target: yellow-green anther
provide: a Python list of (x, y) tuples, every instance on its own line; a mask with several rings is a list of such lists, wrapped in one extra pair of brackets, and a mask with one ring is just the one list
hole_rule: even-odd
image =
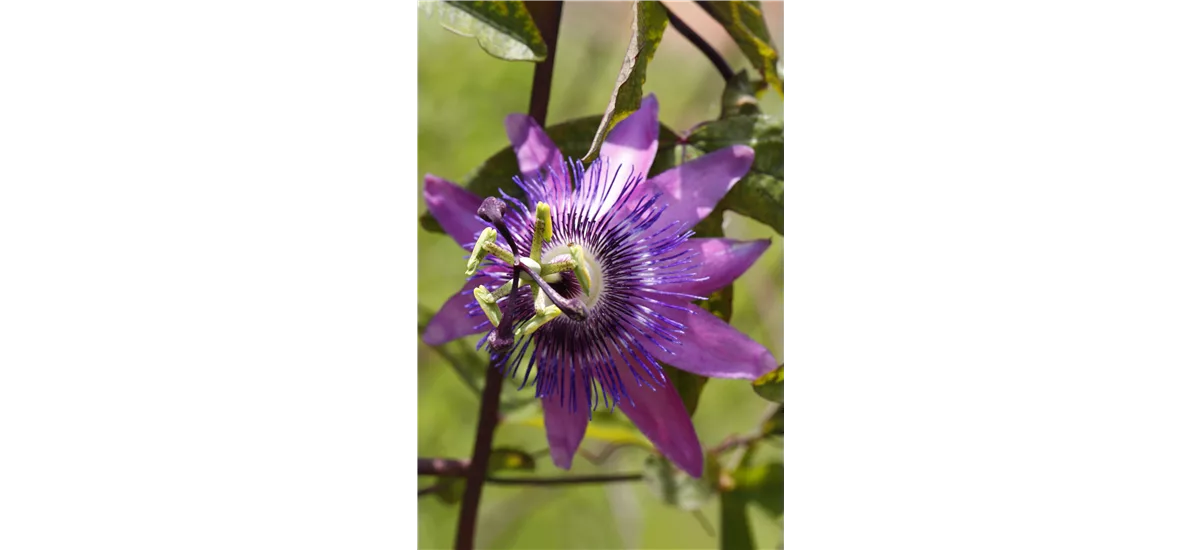
[(591, 282), (590, 275), (585, 263), (582, 248), (577, 244), (571, 244), (568, 248), (569, 252), (575, 263), (574, 269), (574, 273), (579, 283), (581, 288), (585, 294), (590, 296), (590, 290)]
[(538, 202), (536, 206), (536, 212), (534, 229), (532, 237), (532, 243), (530, 251), (530, 257), (534, 260), (540, 262), (542, 254), (542, 249), (544, 242), (550, 240), (552, 236), (552, 228), (550, 212), (550, 206), (543, 202)]
[(512, 265), (514, 263), (514, 259), (510, 251), (495, 242), (486, 244), (485, 249), (492, 254), (508, 265)]
[(542, 270), (540, 274), (547, 279), (548, 282), (557, 282), (549, 280), (548, 276), (566, 271), (573, 271), (576, 267), (577, 263), (574, 259), (568, 258), (543, 265)]
[(489, 244), (493, 245), (497, 236), (496, 230), (490, 227), (486, 227), (481, 233), (476, 243), (468, 260), (466, 273), (467, 277), (473, 275), (484, 257)]
[(563, 313), (557, 306), (551, 305), (538, 312), (527, 322), (514, 331), (514, 336), (519, 339), (524, 336), (531, 334), (546, 323), (561, 315)]
[(473, 293), (483, 312), (493, 326), (499, 326), (501, 318), (501, 311), (496, 302), (496, 297), (487, 291), (485, 287), (480, 286), (474, 289)]

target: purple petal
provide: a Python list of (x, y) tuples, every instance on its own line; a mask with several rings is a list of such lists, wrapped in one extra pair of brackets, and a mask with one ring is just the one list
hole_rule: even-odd
[(645, 382), (640, 384), (626, 376), (625, 387), (633, 403), (622, 400), (619, 406), (626, 415), (650, 440), (661, 453), (693, 477), (700, 477), (703, 471), (704, 455), (693, 424), (677, 391), (668, 381), (661, 387)]
[(701, 296), (706, 296), (730, 284), (753, 264), (770, 245), (770, 239), (743, 241), (721, 238), (691, 238), (677, 250), (697, 254), (694, 260), (699, 266), (695, 273), (695, 278), (707, 278), (706, 280), (681, 283), (674, 283), (661, 286), (661, 290)]
[(473, 246), (478, 234), (485, 227), (475, 215), (483, 199), (453, 183), (428, 173), (425, 177), (424, 197), (429, 210), (451, 237), (459, 244), (468, 248)]
[(607, 159), (610, 168), (606, 180), (616, 182), (599, 209), (600, 214), (608, 211), (616, 201), (620, 191), (630, 176), (634, 174), (646, 174), (653, 163), (657, 151), (659, 130), (658, 117), (658, 103), (654, 95), (650, 94), (643, 99), (639, 109), (615, 125), (606, 138), (600, 149), (599, 159)]
[(476, 300), (471, 292), (478, 284), (477, 280), (466, 283), (462, 290), (449, 298), (431, 320), (422, 336), (422, 341), (428, 345), (435, 346), (441, 345), (464, 336), (486, 332), (490, 326), (485, 316), (481, 315), (470, 317), (467, 307)]
[(516, 113), (508, 115), (505, 120), (506, 131), (517, 157), (520, 170), (524, 176), (529, 177), (536, 175), (544, 168), (548, 166), (560, 166), (563, 156), (557, 147), (533, 118), (525, 114)]
[(561, 469), (567, 470), (571, 468), (573, 458), (583, 439), (589, 420), (586, 389), (582, 375), (576, 379), (576, 410), (571, 412), (569, 396), (560, 402), (560, 395), (555, 395), (542, 398), (546, 433), (553, 463)]
[(669, 353), (652, 344), (646, 346), (648, 351), (658, 360), (694, 374), (710, 377), (753, 380), (779, 366), (770, 351), (724, 321), (694, 304), (687, 304), (688, 311), (681, 311), (663, 307), (659, 313), (686, 326), (685, 332), (678, 336), (680, 344), (662, 343)]
[(747, 173), (754, 159), (754, 149), (743, 145), (734, 145), (702, 156), (661, 173), (643, 184), (640, 193), (658, 191), (664, 195), (659, 199), (668, 206), (666, 211), (662, 214), (656, 227), (679, 220), (678, 230), (688, 230), (711, 212), (719, 200), (725, 196), (729, 189)]

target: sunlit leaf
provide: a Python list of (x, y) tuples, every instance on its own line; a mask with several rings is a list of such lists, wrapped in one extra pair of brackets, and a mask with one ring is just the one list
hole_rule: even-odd
[(742, 51), (767, 82), (782, 94), (783, 90), (782, 74), (779, 65), (779, 55), (774, 45), (762, 13), (761, 2), (739, 0), (733, 1), (701, 2), (703, 8), (719, 22), (723, 25)]
[(778, 518), (783, 514), (784, 488), (784, 466), (780, 461), (767, 464), (740, 468), (732, 474), (735, 485), (734, 491), (748, 502), (760, 507), (772, 516)]
[(525, 5), (520, 1), (430, 1), (421, 3), (421, 8), (427, 15), (436, 17), (444, 28), (462, 36), (474, 37), (485, 52), (497, 58), (516, 61), (543, 61), (547, 55), (547, 47)]
[[(521, 174), (516, 157), (511, 147), (506, 147), (486, 160), (458, 183), (463, 187), (481, 197), (498, 196), (498, 189), (516, 198), (523, 198), (524, 194), (512, 179)], [(576, 159), (582, 158), (590, 145), (601, 116), (593, 115), (546, 127), (547, 136), (557, 145), (564, 156)], [(659, 148), (651, 175), (675, 165), (670, 162), (679, 155), (673, 150), (680, 137), (669, 128), (660, 124)], [(440, 233), (445, 233), (434, 217), (427, 212), (421, 216), (420, 225), (427, 230)]]
[(751, 80), (747, 71), (743, 70), (738, 72), (735, 76), (727, 81), (722, 94), (721, 119), (735, 116), (756, 115), (761, 114), (759, 100), (767, 86), (764, 80)]
[(488, 472), (492, 472), (506, 470), (534, 470), (536, 466), (535, 458), (527, 452), (518, 449), (507, 447), (498, 447), (493, 449), (489, 462)]
[(642, 99), (647, 67), (661, 41), (668, 23), (665, 9), (656, 1), (635, 1), (634, 18), (632, 26), (632, 34), (622, 66), (617, 76), (615, 86), (590, 148), (585, 156), (585, 160), (590, 161), (595, 159), (605, 138), (614, 125), (638, 109)]
[(744, 550), (757, 548), (748, 520), (747, 503), (743, 496), (736, 492), (726, 492), (721, 494), (720, 503), (721, 510), (720, 539), (720, 549), (725, 550)]
[(700, 509), (717, 491), (717, 477), (719, 473), (719, 466), (714, 458), (710, 457), (706, 460), (704, 474), (699, 478), (695, 478), (676, 468), (668, 459), (656, 454), (647, 457), (644, 469), (644, 478), (651, 492), (666, 503), (687, 511)]
[(778, 368), (761, 376), (752, 383), (754, 390), (762, 397), (771, 401), (783, 403), (784, 397), (784, 365), (781, 364)]

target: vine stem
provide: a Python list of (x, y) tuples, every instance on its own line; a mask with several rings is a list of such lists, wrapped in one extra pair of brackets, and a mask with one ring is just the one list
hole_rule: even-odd
[[(503, 365), (499, 363), (498, 357), (493, 357), (488, 369), (482, 394), (472, 457), (466, 471), (466, 483), (459, 514), (455, 543), (455, 548), (459, 550), (471, 550), (474, 546), (475, 531), (483, 486), (486, 481), (495, 429), (499, 419), (499, 404), (504, 375)], [(562, 1), (549, 2), (529, 2), (526, 6), (547, 46), (547, 58), (535, 66), (529, 109), (530, 116), (544, 127), (548, 110), (558, 33), (561, 20)]]
[(666, 3), (660, 3), (666, 13), (669, 23), (673, 27), (704, 54), (721, 74), (724, 80), (728, 81), (735, 76), (732, 69), (716, 49), (685, 23), (667, 7)]

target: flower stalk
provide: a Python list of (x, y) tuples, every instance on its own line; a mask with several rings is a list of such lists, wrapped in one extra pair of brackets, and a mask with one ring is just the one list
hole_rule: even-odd
[[(499, 419), (499, 404), (504, 375), (503, 355), (498, 350), (512, 346), (512, 315), (502, 315), (491, 343), (494, 349), (483, 389), (472, 457), (467, 472), (466, 484), (460, 509), (455, 541), (455, 549), (468, 550), (474, 547), (475, 532), (483, 485), (487, 478), (487, 468), (490, 458), (495, 429)], [(549, 102), (559, 27), (561, 21), (562, 1), (528, 3), (527, 7), (547, 47), (547, 58), (535, 66), (529, 113), (539, 124), (545, 125)], [(515, 243), (503, 222), (503, 201), (484, 201), (480, 215), (491, 222), (508, 243), (513, 253), (517, 253)], [(518, 264), (515, 260), (511, 283), (514, 290), (520, 285)]]

